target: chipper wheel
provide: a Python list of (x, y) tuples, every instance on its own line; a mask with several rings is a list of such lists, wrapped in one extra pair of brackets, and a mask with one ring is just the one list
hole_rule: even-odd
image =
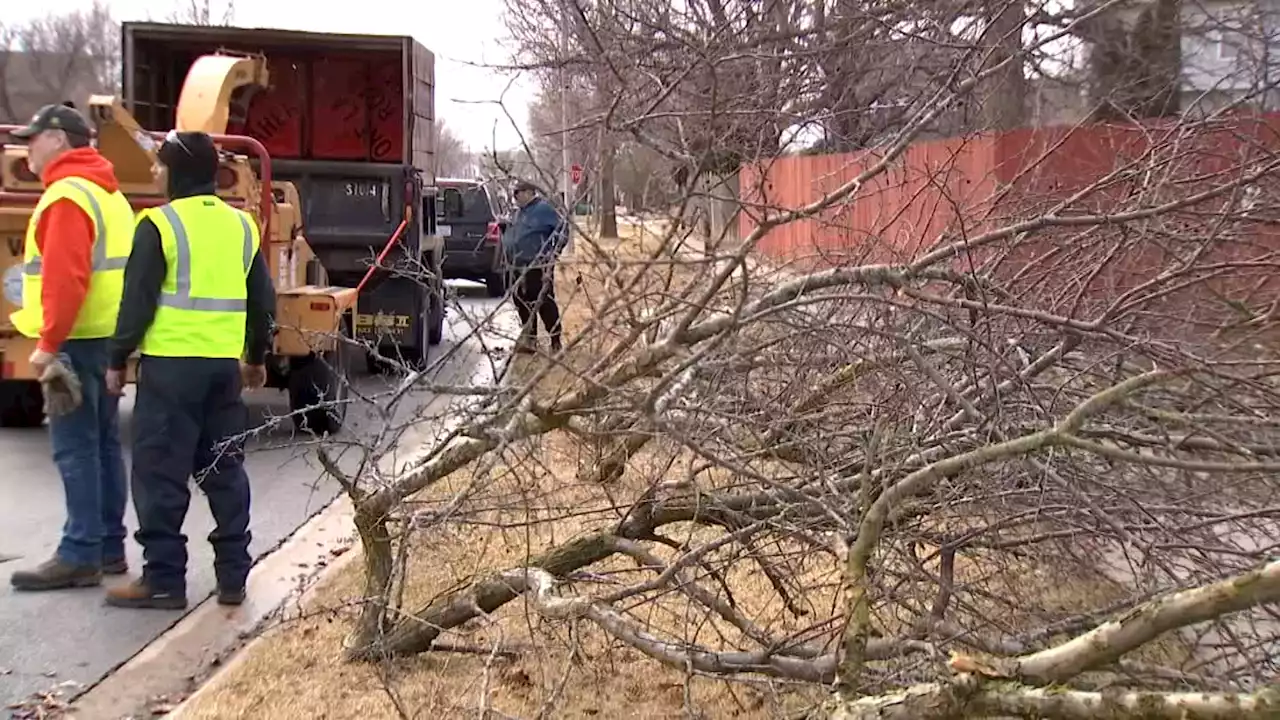
[(428, 346), (438, 346), (443, 340), (445, 317), (445, 308), (446, 302), (444, 284), (436, 280), (428, 285), (427, 295), (424, 299), (424, 306), (427, 310), (424, 314), (425, 320), (424, 331)]

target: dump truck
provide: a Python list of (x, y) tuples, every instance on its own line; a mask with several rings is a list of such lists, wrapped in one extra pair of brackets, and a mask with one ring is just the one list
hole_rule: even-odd
[[(147, 130), (164, 130), (176, 126), (182, 82), (199, 57), (218, 52), (265, 57), (272, 75), (269, 88), (242, 92), (229, 99), (226, 132), (256, 139), (272, 157), (272, 179), (290, 183), (298, 190), (307, 243), (314, 255), (306, 273), (309, 283), (326, 276), (327, 282), (360, 289), (353, 319), (355, 337), (368, 347), (368, 370), (386, 370), (385, 358), (413, 367), (426, 366), (429, 348), (442, 340), (445, 305), (441, 271), (444, 243), (437, 233), (433, 168), (434, 55), (411, 37), (125, 22), (122, 33), (124, 106)], [(388, 270), (367, 278), (369, 266), (376, 260)]]
[[(443, 288), (439, 272), (443, 243), (435, 231), (435, 202), (430, 174), (433, 56), (410, 38), (339, 35), (125, 23), (125, 99), (99, 95), (90, 99), (88, 113), (98, 132), (98, 148), (115, 166), (124, 191), (137, 210), (166, 202), (151, 173), (160, 139), (169, 128), (210, 132), (225, 154), (218, 175), (218, 195), (251, 213), (262, 227), (263, 247), (278, 294), (277, 330), (268, 368), (268, 387), (288, 390), (294, 422), (300, 429), (327, 434), (340, 430), (346, 414), (345, 377), (353, 368), (350, 347), (338, 337), (354, 337), (373, 347), (366, 361), (380, 371), (389, 357), (415, 365), (426, 364), (428, 346), (440, 343), (443, 330)], [(0, 427), (33, 427), (43, 423), (41, 390), (27, 359), (35, 342), (18, 334), (7, 319), (19, 304), (24, 230), (42, 187), (27, 165), (25, 146), (5, 145), (0, 160), (0, 231), (10, 252), (0, 256), (6, 291), (0, 310)], [(364, 106), (364, 118), (379, 117), (380, 129), (362, 156), (340, 142), (288, 146), (288, 135), (278, 128), (340, 130), (327, 115), (319, 123), (279, 120), (280, 96), (297, 87), (295, 56), (280, 48), (320, 61), (322, 76), (329, 77), (325, 60), (397, 58), (406, 74), (399, 83), (378, 81), (377, 89), (400, 97), (398, 105), (367, 87), (358, 89), (350, 78), (342, 102)], [(225, 36), (260, 39), (260, 46), (282, 55), (283, 80), (271, 78), (264, 53), (223, 47)], [(403, 122), (389, 122), (386, 107), (399, 108)], [(205, 39), (204, 45), (180, 39), (193, 33)], [(209, 53), (191, 55), (192, 47), (213, 48)], [(271, 150), (284, 151), (285, 158), (277, 161)]]

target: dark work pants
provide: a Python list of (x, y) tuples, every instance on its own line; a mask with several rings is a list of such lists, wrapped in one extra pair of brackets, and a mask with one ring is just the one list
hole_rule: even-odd
[(185, 578), (188, 555), (182, 528), (191, 498), (189, 481), (192, 477), (207, 497), (216, 527), (208, 539), (214, 548), (216, 577), (220, 589), (243, 589), (252, 562), (249, 552), (250, 485), (243, 466), (243, 439), (248, 411), (242, 399), (239, 361), (230, 359), (143, 357), (140, 363), (134, 418), (134, 447), (132, 463), (132, 490), (140, 527), (134, 537), (144, 549), (144, 578), (153, 590), (185, 594)]
[(537, 318), (541, 319), (543, 325), (550, 337), (558, 339), (561, 335), (560, 316), (555, 295), (554, 280), (554, 265), (543, 267), (517, 267), (512, 270), (509, 283), (514, 301), (523, 331), (532, 336), (537, 336)]

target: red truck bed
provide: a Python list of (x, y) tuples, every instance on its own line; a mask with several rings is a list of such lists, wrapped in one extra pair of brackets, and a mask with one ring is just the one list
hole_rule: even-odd
[(198, 56), (221, 50), (262, 53), (267, 57), (272, 87), (252, 99), (245, 121), (228, 127), (229, 133), (250, 135), (263, 142), (272, 156), (282, 159), (360, 161), (411, 164), (423, 169), (430, 168), (433, 112), (434, 59), (430, 51), (409, 37), (354, 35), (224, 27), (205, 27), (147, 23), (124, 23), (124, 96), (126, 105), (147, 129), (167, 129), (174, 124), (174, 107), (187, 71)]

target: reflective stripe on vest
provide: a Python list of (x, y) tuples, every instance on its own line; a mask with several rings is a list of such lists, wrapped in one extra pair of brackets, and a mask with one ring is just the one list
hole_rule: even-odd
[[(167, 204), (158, 208), (169, 223), (174, 234), (176, 249), (175, 276), (175, 291), (171, 293), (162, 292), (159, 299), (159, 304), (166, 307), (184, 310), (219, 312), (246, 312), (248, 301), (240, 299), (197, 298), (191, 296), (191, 253), (189, 236), (185, 227), (176, 210)], [(246, 215), (242, 213), (237, 213), (243, 232), (243, 266), (246, 274), (251, 266), (254, 253), (252, 228)]]
[[(123, 270), (127, 264), (128, 257), (108, 257), (106, 237), (106, 225), (103, 211), (101, 206), (90, 190), (77, 180), (68, 178), (62, 181), (80, 192), (85, 198), (93, 215), (94, 224), (96, 229), (93, 247), (92, 264), (91, 271), (116, 270)], [(38, 256), (23, 265), (23, 274), (39, 276), (42, 270), (42, 256)]]
[[(156, 313), (138, 348), (142, 355), (164, 357), (241, 358), (244, 351), (248, 305), (247, 280), (260, 242), (257, 225), (250, 216), (212, 195), (199, 195), (172, 200), (169, 204), (143, 211), (139, 221), (152, 223), (159, 232), (166, 268), (157, 302)], [(235, 247), (238, 236), (243, 240), (241, 248)]]

